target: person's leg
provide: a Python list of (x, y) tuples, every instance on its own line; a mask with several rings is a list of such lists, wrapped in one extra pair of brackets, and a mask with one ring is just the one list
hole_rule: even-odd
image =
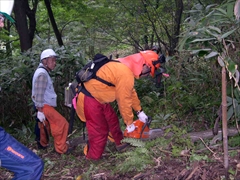
[(69, 145), (67, 144), (67, 140), (69, 125), (66, 119), (58, 112), (52, 107), (47, 105), (44, 105), (43, 110), (44, 114), (50, 125), (51, 132), (54, 139), (54, 145), (56, 152), (62, 154), (67, 152)]
[(22, 144), (19, 142), (9, 134), (7, 133), (0, 127), (0, 157), (1, 167), (3, 167), (14, 173), (14, 177), (13, 180), (40, 180), (43, 172), (44, 164), (42, 160), (34, 153)]
[(123, 134), (120, 127), (119, 120), (117, 116), (117, 115), (114, 110), (110, 104), (105, 104), (104, 106), (104, 110), (105, 118), (108, 124), (109, 130), (110, 131), (113, 138), (116, 144), (116, 145), (120, 145), (121, 143), (122, 138), (123, 140)]
[[(40, 142), (40, 129), (38, 125), (39, 120), (38, 119), (36, 114), (35, 117), (35, 127), (34, 131), (35, 135), (35, 142), (36, 140), (39, 144)], [(37, 115), (37, 110), (35, 106), (33, 106), (34, 111)]]
[[(34, 132), (35, 134), (35, 140), (37, 143), (38, 149), (46, 149), (48, 145), (49, 141), (49, 137), (48, 136), (50, 131), (49, 130), (49, 125), (47, 122), (46, 128), (44, 128), (43, 124), (38, 120), (37, 116), (35, 116), (35, 122), (36, 120)], [(47, 129), (48, 129), (48, 133), (46, 135), (45, 129)], [(35, 110), (37, 114), (37, 110), (35, 106), (34, 107), (34, 112)]]
[(42, 149), (46, 149), (44, 148), (48, 147), (49, 143), (50, 130), (50, 126), (48, 120), (43, 121), (45, 122), (38, 122), (38, 126), (40, 130), (40, 144), (42, 147)]
[(86, 96), (84, 98), (84, 112), (86, 119), (86, 126), (88, 133), (88, 151), (86, 157), (89, 159), (97, 160), (100, 159), (105, 148), (107, 140), (108, 133), (109, 131), (107, 121), (105, 120), (104, 111), (104, 105), (101, 104), (93, 98)]
[(35, 126), (34, 132), (35, 134), (35, 142), (36, 140), (39, 144), (40, 140), (40, 129), (38, 123), (39, 122), (37, 118), (34, 120), (36, 121)]

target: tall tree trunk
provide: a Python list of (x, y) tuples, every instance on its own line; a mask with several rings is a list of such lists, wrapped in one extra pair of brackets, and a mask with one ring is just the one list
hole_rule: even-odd
[(228, 135), (227, 118), (227, 94), (226, 90), (227, 86), (226, 77), (226, 68), (224, 67), (222, 67), (222, 123), (223, 141), (224, 159), (224, 164), (226, 176), (227, 180), (228, 178), (228, 170), (229, 166), (228, 153)]
[(169, 54), (172, 55), (174, 54), (175, 49), (177, 46), (179, 39), (180, 30), (182, 14), (183, 10), (183, 0), (175, 0), (175, 4), (176, 8), (174, 19), (174, 34), (173, 32), (172, 37), (170, 41), (170, 47)]
[[(16, 0), (15, 3), (13, 11), (14, 11), (16, 23), (16, 27), (20, 38), (20, 44), (22, 53), (23, 52), (31, 48), (32, 47), (32, 43), (34, 36), (34, 35), (36, 28), (36, 21), (35, 16), (38, 0), (34, 1), (33, 2), (33, 9), (30, 9), (29, 5), (28, 0)], [(28, 25), (28, 21), (29, 23), (29, 28)]]
[(61, 35), (59, 31), (54, 17), (53, 14), (50, 2), (49, 0), (44, 0), (48, 13), (53, 29), (58, 42), (59, 46), (63, 46), (63, 43)]

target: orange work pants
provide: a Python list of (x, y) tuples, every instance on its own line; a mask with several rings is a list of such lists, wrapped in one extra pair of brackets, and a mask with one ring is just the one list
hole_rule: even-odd
[[(43, 123), (39, 123), (40, 133), (40, 142), (43, 147), (47, 146), (49, 142), (48, 136), (50, 135), (50, 130), (54, 140), (54, 145), (56, 152), (60, 153), (61, 154), (65, 153), (68, 149), (68, 146), (70, 146), (66, 143), (68, 134), (69, 125), (67, 121), (60, 113), (56, 111), (54, 107), (48, 105), (44, 105), (43, 108), (43, 112), (47, 120)], [(46, 129), (48, 133), (46, 135)], [(50, 129), (49, 127), (50, 124)]]

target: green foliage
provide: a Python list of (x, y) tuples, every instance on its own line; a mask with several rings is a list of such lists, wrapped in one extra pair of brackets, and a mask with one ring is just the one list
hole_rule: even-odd
[(14, 133), (14, 136), (17, 137), (18, 140), (24, 141), (28, 142), (27, 141), (31, 140), (31, 138), (33, 134), (31, 127), (27, 127), (23, 124), (22, 123), (22, 127), (21, 129), (15, 128), (16, 133)]
[[(232, 121), (238, 123), (236, 122), (240, 121), (240, 91), (236, 88), (233, 87), (233, 84), (232, 84), (231, 89), (231, 98), (229, 95), (227, 98), (227, 105), (228, 109), (227, 116), (227, 120), (231, 120), (230, 123), (233, 119), (234, 120), (236, 121)], [(232, 83), (232, 80), (231, 82)]]
[(203, 155), (193, 154), (190, 156), (190, 162), (198, 161), (202, 161), (202, 160), (206, 161), (210, 160), (209, 159), (207, 155)]
[(82, 176), (83, 177), (85, 178), (83, 179), (90, 180), (91, 174), (96, 170), (95, 167), (97, 167), (93, 165), (95, 164), (90, 164), (90, 166), (87, 171), (88, 172), (83, 173)]
[(158, 148), (160, 147), (163, 148), (167, 148), (169, 144), (169, 140), (160, 137), (154, 140), (148, 141), (144, 141), (137, 139), (128, 138), (124, 138), (122, 141), (130, 144), (135, 147), (128, 150), (129, 151), (119, 154), (113, 154), (114, 157), (118, 160), (119, 160), (114, 169), (114, 173), (121, 174), (130, 173), (133, 171), (141, 172), (142, 171), (148, 167), (154, 164), (153, 157), (154, 156), (160, 156), (160, 152)]
[(131, 151), (125, 152), (121, 154), (117, 154), (116, 157), (116, 159), (120, 160), (120, 159), (124, 160), (117, 164), (114, 170), (115, 173), (125, 173), (133, 171), (141, 172), (142, 171), (150, 165), (153, 164), (153, 161), (149, 151), (145, 148), (139, 147)]
[(125, 138), (121, 141), (127, 143), (128, 143), (133, 146), (138, 147), (144, 147), (145, 145), (145, 144), (142, 140), (133, 138)]
[(239, 147), (240, 145), (240, 136), (238, 135), (236, 136), (230, 137), (228, 141), (229, 142), (229, 146), (232, 147)]
[(173, 145), (171, 145), (173, 156), (180, 156), (180, 152), (185, 149), (190, 150), (188, 149), (193, 149), (193, 144), (190, 138), (186, 136), (186, 130), (181, 129), (174, 125), (172, 125), (172, 127), (166, 130), (166, 134), (169, 134), (167, 133), (172, 132), (173, 134), (170, 138), (171, 144)]
[(0, 106), (1, 118), (1, 124), (11, 123), (15, 122), (14, 126), (18, 127), (17, 126), (22, 123), (27, 124), (30, 120), (34, 120), (33, 115), (35, 113), (32, 108), (33, 108), (33, 104), (31, 98), (32, 78), (33, 74), (37, 67), (40, 61), (39, 59), (41, 51), (47, 48), (53, 48), (60, 57), (57, 61), (57, 65), (53, 72), (50, 73), (54, 81), (54, 85), (58, 96), (58, 110), (68, 119), (69, 114), (69, 109), (64, 106), (64, 87), (74, 80), (75, 72), (81, 68), (85, 62), (85, 57), (84, 53), (80, 51), (78, 45), (72, 44), (68, 47), (63, 47), (59, 48), (54, 45), (50, 46), (41, 42), (28, 51), (23, 53), (8, 57), (1, 61), (0, 74), (1, 88), (0, 97), (2, 102)]
[[(233, 79), (235, 86), (239, 88), (238, 84), (239, 78), (239, 73), (236, 58), (237, 54), (232, 51), (236, 49), (235, 45), (239, 40), (237, 37), (239, 33), (239, 22), (234, 19), (233, 12), (233, 4), (236, 2), (231, 0), (218, 6), (214, 4), (204, 7), (200, 4), (196, 4), (192, 10), (188, 12), (190, 16), (185, 22), (184, 29), (183, 37), (181, 42), (179, 46), (179, 50), (183, 50), (185, 48), (191, 51), (191, 54), (195, 56), (202, 57), (206, 60), (217, 60), (218, 64), (222, 67), (226, 67), (230, 79)], [(233, 115), (234, 114), (228, 111), (228, 115)]]
[(48, 158), (46, 158), (45, 157), (44, 162), (45, 167), (52, 168), (54, 167), (55, 163), (55, 162)]

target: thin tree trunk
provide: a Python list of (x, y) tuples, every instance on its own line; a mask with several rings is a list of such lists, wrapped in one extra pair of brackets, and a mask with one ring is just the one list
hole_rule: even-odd
[(228, 179), (228, 170), (229, 166), (228, 151), (228, 135), (227, 118), (227, 93), (226, 91), (227, 87), (226, 72), (226, 68), (224, 67), (222, 67), (222, 123), (223, 141), (224, 159), (224, 164), (226, 176), (226, 179)]
[(58, 42), (59, 46), (63, 46), (63, 43), (61, 35), (59, 31), (54, 17), (53, 14), (51, 7), (50, 1), (48, 0), (44, 0), (48, 13), (52, 26)]
[(16, 23), (16, 27), (20, 38), (20, 42), (21, 50), (22, 52), (26, 51), (32, 47), (32, 40), (29, 35), (29, 31), (28, 27), (27, 16), (26, 17), (27, 13), (26, 12), (28, 8), (28, 1), (22, 0), (19, 0), (15, 1), (14, 9), (13, 9), (14, 11)]

